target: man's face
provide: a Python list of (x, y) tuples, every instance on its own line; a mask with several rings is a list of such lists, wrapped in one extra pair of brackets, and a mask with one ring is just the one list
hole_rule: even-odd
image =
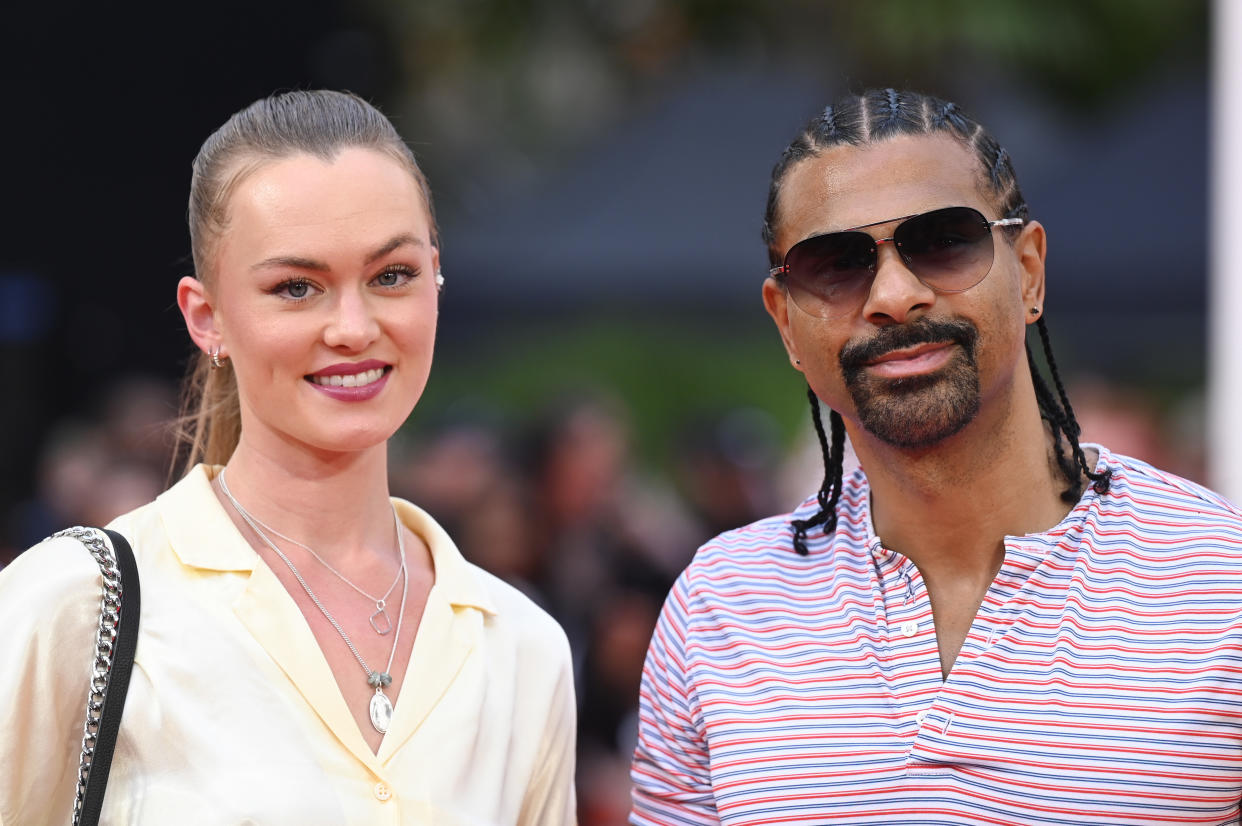
[[(997, 230), (992, 230), (995, 252), (992, 268), (982, 282), (961, 293), (939, 293), (920, 282), (899, 257), (893, 244), (882, 244), (871, 290), (858, 308), (829, 320), (807, 314), (790, 301), (784, 288), (771, 278), (764, 285), (765, 305), (776, 322), (791, 358), (820, 398), (843, 416), (856, 444), (864, 432), (894, 447), (918, 451), (940, 445), (983, 416), (995, 427), (1003, 427), (1017, 374), (1025, 375), (1025, 325), (1035, 319), (1029, 308), (1042, 305), (1044, 244), (1043, 227), (1030, 222), (1012, 244)], [(899, 221), (890, 219), (952, 206), (971, 206), (990, 220), (999, 218), (994, 200), (980, 190), (981, 168), (970, 150), (947, 136), (902, 136), (873, 145), (835, 147), (790, 169), (781, 189), (775, 245), (782, 255), (804, 238), (884, 221), (863, 230), (878, 239), (890, 238)]]

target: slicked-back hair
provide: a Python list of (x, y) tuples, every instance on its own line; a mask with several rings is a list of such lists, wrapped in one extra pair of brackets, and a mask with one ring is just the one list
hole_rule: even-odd
[[(895, 90), (890, 88), (845, 97), (831, 104), (811, 120), (783, 152), (772, 173), (762, 231), (771, 267), (782, 263), (775, 241), (780, 220), (781, 190), (789, 172), (797, 164), (839, 145), (860, 146), (884, 141), (902, 135), (943, 135), (953, 138), (974, 154), (979, 163), (979, 182), (984, 192), (993, 198), (1001, 218), (1029, 218), (1029, 211), (1007, 151), (979, 124), (954, 103), (917, 92)], [(1079, 441), (1080, 432), (1054, 358), (1043, 314), (1035, 323), (1056, 391), (1055, 395), (1040, 373), (1028, 341), (1026, 352), (1041, 416), (1052, 430), (1057, 467), (1067, 483), (1061, 494), (1064, 501), (1073, 504), (1081, 495), (1085, 479), (1092, 482), (1095, 492), (1106, 493), (1109, 489), (1111, 471), (1097, 473), (1088, 465)], [(827, 431), (822, 422), (819, 399), (808, 386), (807, 394), (825, 465), (825, 477), (817, 494), (818, 510), (811, 518), (792, 520), (794, 550), (801, 555), (807, 555), (807, 530), (822, 525), (824, 534), (831, 534), (837, 525), (836, 507), (841, 496), (844, 424), (838, 412), (830, 411)]]

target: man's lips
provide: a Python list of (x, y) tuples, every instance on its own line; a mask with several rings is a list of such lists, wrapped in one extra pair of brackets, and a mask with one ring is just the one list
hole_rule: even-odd
[(907, 347), (893, 349), (870, 359), (864, 363), (868, 366), (890, 361), (911, 359), (919, 357), (933, 350), (941, 349), (952, 346), (952, 342), (944, 341), (940, 342), (928, 342)]
[(955, 344), (951, 342), (929, 342), (918, 345), (889, 351), (866, 361), (863, 368), (872, 374), (887, 378), (903, 378), (928, 373), (939, 369), (947, 364), (953, 357)]
[(974, 352), (978, 334), (974, 325), (963, 319), (930, 319), (922, 318), (907, 324), (884, 327), (868, 338), (847, 342), (839, 355), (839, 362), (847, 382), (861, 380), (864, 374), (879, 377), (889, 376), (894, 377), (914, 376), (932, 372), (949, 363), (960, 352), (969, 364), (974, 364)]

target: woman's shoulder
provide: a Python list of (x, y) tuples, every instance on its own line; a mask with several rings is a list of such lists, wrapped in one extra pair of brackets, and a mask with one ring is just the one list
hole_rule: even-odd
[[(63, 530), (27, 549), (0, 572), (0, 617), (24, 615), (29, 606), (40, 606), (38, 614), (51, 605), (55, 611), (66, 608), (80, 613), (80, 606), (93, 605), (96, 612), (101, 592), (101, 568), (80, 534), (72, 530)], [(134, 539), (143, 534), (143, 526), (149, 526), (155, 516), (154, 503), (149, 503), (111, 521), (107, 526), (124, 536), (138, 558), (142, 545)]]
[(494, 618), (496, 622), (511, 624), (519, 632), (524, 632), (539, 638), (554, 637), (559, 640), (566, 640), (565, 634), (558, 621), (554, 618), (528, 594), (516, 586), (470, 562), (462, 560), (494, 600), (496, 608)]
[(425, 541), (431, 553), (435, 569), (436, 587), (451, 604), (475, 608), (483, 614), (487, 634), (508, 638), (528, 652), (541, 649), (568, 657), (568, 640), (560, 624), (523, 591), (467, 560), (447, 533), (429, 513), (404, 500), (394, 499), (394, 505), (403, 523)]
[(80, 540), (69, 535), (58, 533), (38, 543), (17, 556), (15, 560), (0, 572), (0, 603), (12, 608), (15, 600), (40, 604), (49, 597), (76, 591), (98, 591), (99, 565)]

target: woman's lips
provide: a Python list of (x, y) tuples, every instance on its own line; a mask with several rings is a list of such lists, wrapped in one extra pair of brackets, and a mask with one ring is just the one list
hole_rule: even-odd
[(888, 352), (867, 364), (865, 369), (873, 375), (886, 378), (903, 378), (930, 373), (943, 367), (952, 359), (954, 344), (950, 342), (937, 342)]
[(343, 401), (364, 401), (374, 397), (383, 389), (392, 370), (391, 366), (375, 360), (369, 360), (364, 362), (332, 365), (304, 378), (317, 390), (332, 398)]
[(308, 377), (312, 383), (323, 386), (338, 387), (355, 387), (367, 385), (377, 381), (386, 373), (383, 367), (350, 374), (338, 374), (328, 375), (314, 374)]

